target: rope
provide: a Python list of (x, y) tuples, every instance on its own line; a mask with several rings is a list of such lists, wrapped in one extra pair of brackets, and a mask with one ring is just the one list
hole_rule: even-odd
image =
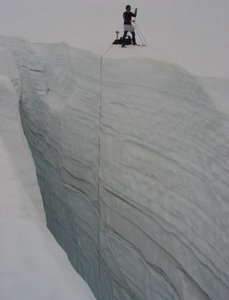
[[(97, 191), (98, 211), (98, 257), (99, 277), (99, 281), (101, 278), (101, 243), (100, 232), (102, 216), (101, 213), (100, 197), (101, 191), (101, 139), (102, 119), (102, 93), (103, 73), (103, 60), (105, 56), (110, 50), (113, 46), (113, 44), (111, 44), (107, 49), (101, 56), (100, 61), (100, 67), (99, 88), (99, 116), (98, 137), (98, 174)], [(136, 31), (139, 36), (142, 43), (142, 45), (146, 45), (146, 40), (144, 36), (140, 30), (138, 25), (137, 25), (135, 21), (136, 29)]]
[[(100, 67), (99, 88), (99, 116), (98, 137), (98, 174), (97, 191), (98, 211), (98, 257), (99, 277), (99, 281), (101, 277), (101, 243), (100, 232), (102, 216), (101, 213), (101, 207), (100, 202), (101, 196), (100, 198), (101, 190), (101, 139), (102, 119), (102, 93), (103, 73), (103, 60), (105, 56), (110, 50), (113, 46), (113, 44), (111, 44), (107, 49), (101, 56), (100, 61)], [(139, 36), (142, 43), (142, 45), (146, 45), (146, 41), (136, 22), (135, 23), (136, 27), (136, 31)]]
[(136, 22), (135, 20), (135, 26), (136, 32), (141, 42), (142, 46), (146, 46), (147, 44), (146, 40), (144, 36), (137, 23)]
[(98, 211), (98, 256), (99, 276), (99, 281), (101, 277), (101, 259), (100, 240), (100, 231), (101, 221), (102, 217), (100, 207), (100, 201), (101, 181), (101, 133), (102, 121), (101, 123), (102, 115), (102, 91), (103, 71), (103, 60), (105, 56), (108, 52), (113, 46), (113, 43), (102, 55), (100, 59), (100, 72), (99, 91), (99, 117), (98, 136), (98, 176), (97, 191)]

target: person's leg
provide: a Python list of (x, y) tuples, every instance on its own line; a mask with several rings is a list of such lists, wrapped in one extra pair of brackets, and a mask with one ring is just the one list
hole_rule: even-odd
[(124, 31), (123, 39), (122, 46), (123, 47), (125, 47), (125, 41), (128, 31)]
[(132, 36), (133, 45), (137, 45), (136, 44), (135, 32), (133, 31), (131, 32)]

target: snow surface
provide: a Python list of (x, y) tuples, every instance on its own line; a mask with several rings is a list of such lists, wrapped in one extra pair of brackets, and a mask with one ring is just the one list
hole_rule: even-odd
[(95, 299), (87, 285), (74, 270), (70, 264), (64, 252), (57, 244), (53, 237), (47, 228), (44, 213), (40, 192), (37, 181), (33, 159), (21, 126), (17, 93), (20, 94), (20, 79), (17, 68), (8, 49), (0, 48), (0, 55), (0, 173), (0, 284), (0, 300), (14, 300), (18, 299), (29, 300), (68, 299), (91, 300)]
[(206, 77), (204, 78), (199, 78), (200, 82), (214, 102), (214, 103), (216, 107), (220, 112), (224, 114), (229, 115), (229, 80), (227, 79), (222, 79), (211, 77), (210, 78)]
[[(49, 227), (58, 241), (66, 251), (74, 267), (86, 280), (98, 299), (142, 299), (146, 300), (197, 299), (228, 299), (229, 266), (228, 253), (229, 241), (228, 166), (229, 114), (221, 112), (215, 103), (211, 91), (203, 88), (202, 80), (192, 75), (178, 66), (146, 58), (118, 58), (120, 49), (112, 48), (111, 58), (105, 57), (103, 61), (102, 81), (100, 81), (100, 56), (83, 50), (71, 48), (64, 44), (25, 44), (2, 38), (0, 44), (11, 51), (14, 58), (18, 63), (22, 83), (21, 96), (21, 110), (23, 126), (36, 163), (38, 178), (44, 201)], [(98, 141), (100, 86), (101, 83), (101, 148), (99, 153)], [(100, 171), (100, 194), (98, 200), (98, 175)], [(97, 166), (99, 154), (101, 166)]]
[[(148, 42), (148, 47), (141, 50), (141, 56), (172, 62), (184, 67), (193, 73), (204, 76), (229, 77), (229, 21), (229, 0), (132, 0), (128, 2), (134, 7), (139, 7), (139, 12), (137, 21)], [(36, 42), (65, 42), (70, 45), (100, 53), (104, 52), (115, 38), (115, 30), (122, 32), (122, 13), (128, 1), (123, 0), (9, 0), (0, 0), (0, 34), (23, 37)]]

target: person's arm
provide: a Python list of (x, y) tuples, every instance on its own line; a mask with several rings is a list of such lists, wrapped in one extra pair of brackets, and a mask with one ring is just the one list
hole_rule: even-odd
[(137, 15), (137, 10), (139, 9), (136, 8), (134, 13), (132, 13), (132, 17), (136, 17)]

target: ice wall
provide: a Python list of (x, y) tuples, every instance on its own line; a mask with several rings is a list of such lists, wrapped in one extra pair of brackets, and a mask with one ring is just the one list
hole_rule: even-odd
[[(21, 67), (21, 78), (23, 85), (21, 96), (21, 112), (24, 129), (36, 163), (38, 177), (44, 201), (49, 227), (68, 254), (73, 265), (87, 281), (99, 299), (112, 300), (142, 299), (146, 300), (197, 299), (228, 299), (229, 289), (228, 249), (229, 245), (228, 158), (228, 117), (216, 110), (210, 98), (205, 92), (196, 78), (177, 66), (145, 58), (125, 59), (104, 59), (102, 77), (100, 83), (100, 58), (88, 52), (67, 47), (63, 44), (53, 45), (33, 45), (27, 54), (27, 59)], [(101, 113), (100, 150), (98, 132), (101, 100)]]
[(20, 94), (21, 88), (21, 83), (17, 68), (8, 50), (4, 48), (0, 48), (0, 225), (0, 299), (5, 299), (16, 300), (20, 299), (27, 300), (42, 300), (53, 299), (60, 300), (65, 299), (96, 300), (85, 282), (75, 271), (70, 264), (65, 253), (57, 243), (48, 229), (46, 225), (45, 215), (40, 192), (36, 176), (35, 167), (30, 150), (22, 129), (19, 111), (19, 99), (17, 93)]

